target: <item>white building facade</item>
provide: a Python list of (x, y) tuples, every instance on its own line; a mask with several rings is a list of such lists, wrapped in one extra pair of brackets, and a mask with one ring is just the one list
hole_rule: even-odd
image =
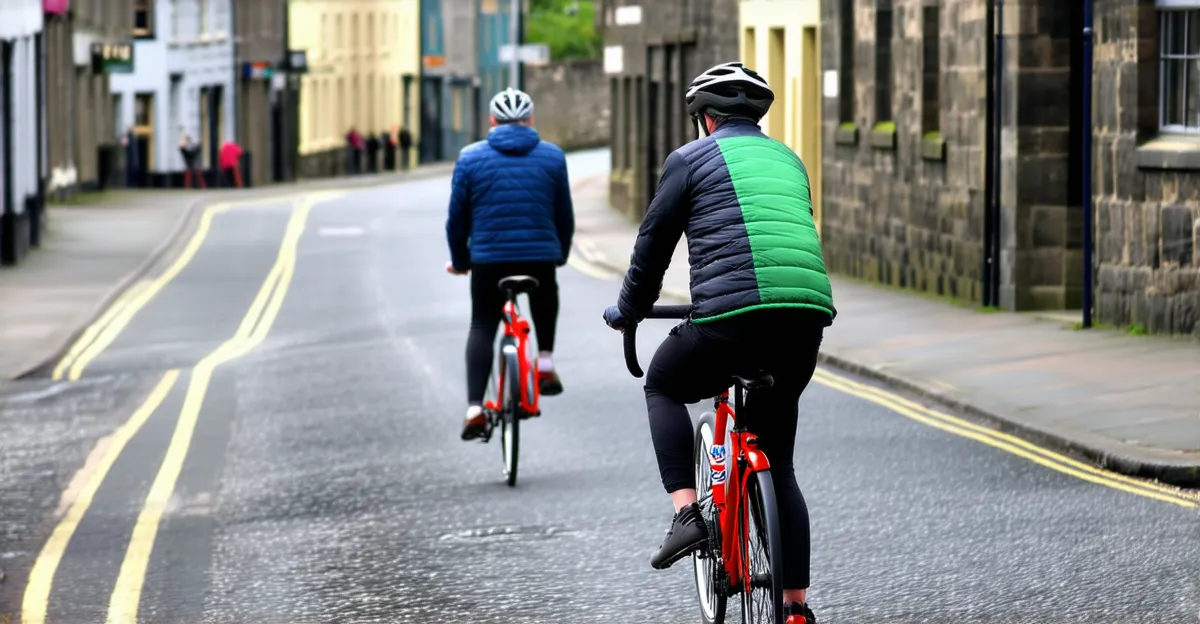
[(39, 237), (41, 204), (43, 200), (41, 184), (45, 167), (45, 99), (41, 39), (43, 20), (41, 0), (0, 0), (0, 263), (12, 264), (20, 260), (30, 246), (36, 245)]
[[(180, 138), (184, 132), (202, 149), (200, 165), (207, 169), (216, 167), (220, 145), (236, 138), (235, 83), (235, 64), (232, 31), (231, 0), (135, 0), (134, 5), (134, 73), (111, 75), (111, 88), (118, 101), (115, 112), (118, 129), (128, 138), (131, 133), (137, 152), (133, 167), (142, 172), (141, 183), (154, 186), (169, 185), (164, 175), (184, 171), (185, 163), (179, 149)], [(127, 154), (126, 167), (131, 165)]]

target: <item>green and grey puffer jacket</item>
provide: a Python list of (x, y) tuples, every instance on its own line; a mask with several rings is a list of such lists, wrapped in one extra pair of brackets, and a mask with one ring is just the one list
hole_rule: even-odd
[(778, 308), (810, 309), (827, 313), (831, 324), (836, 313), (813, 214), (808, 174), (800, 159), (786, 146), (764, 135), (750, 120), (729, 119), (711, 135), (681, 147), (666, 158), (656, 194), (643, 220), (617, 306), (626, 318), (641, 321), (658, 298), (665, 273), (680, 236), (687, 233), (693, 322), (713, 321), (757, 309)]

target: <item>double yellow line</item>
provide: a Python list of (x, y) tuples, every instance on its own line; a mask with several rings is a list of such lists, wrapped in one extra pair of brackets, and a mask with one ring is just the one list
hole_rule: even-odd
[(232, 204), (218, 204), (206, 208), (202, 214), (196, 230), (180, 255), (165, 272), (151, 281), (139, 281), (119, 297), (107, 311), (83, 332), (57, 364), (52, 374), (53, 381), (65, 379), (76, 381), (81, 377), (85, 368), (101, 353), (113, 343), (140, 310), (144, 307), (191, 262), (201, 247), (211, 228), (215, 215), (228, 211)]
[[(180, 415), (165, 456), (134, 527), (122, 566), (110, 598), (107, 624), (136, 624), (144, 579), (161, 519), (182, 470), (213, 373), (217, 367), (245, 354), (263, 342), (278, 316), (295, 273), (298, 246), (312, 208), (315, 204), (336, 198), (340, 193), (333, 192), (306, 197), (292, 213), (276, 261), (234, 335), (196, 365), (192, 371)], [(177, 380), (180, 371), (169, 371), (135, 415), (115, 434), (98, 466), (40, 554), (31, 573), (24, 597), (22, 619), (23, 624), (44, 624), (54, 575), (71, 537), (112, 465), (127, 442), (158, 407)]]
[(932, 409), (883, 390), (829, 372), (819, 368), (813, 379), (823, 385), (874, 403), (923, 424), (1000, 449), (1056, 471), (1096, 484), (1189, 508), (1200, 507), (1200, 495), (1166, 485), (1125, 476), (1099, 468), (1038, 446), (1014, 436), (990, 429)]

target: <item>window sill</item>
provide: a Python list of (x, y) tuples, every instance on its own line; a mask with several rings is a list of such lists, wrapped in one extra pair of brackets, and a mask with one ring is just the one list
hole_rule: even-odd
[(896, 148), (896, 134), (895, 125), (890, 122), (881, 122), (872, 129), (870, 135), (870, 143), (873, 148), (881, 150), (894, 151)]
[(835, 132), (835, 144), (849, 146), (857, 146), (859, 139), (859, 133), (856, 125), (852, 123), (844, 123), (839, 125)]
[(1137, 148), (1135, 152), (1137, 166), (1142, 169), (1161, 170), (1200, 170), (1200, 137), (1187, 137), (1166, 135), (1153, 139)]
[(928, 161), (933, 161), (944, 162), (946, 159), (946, 144), (940, 133), (932, 132), (924, 136), (921, 141), (920, 154), (921, 158)]

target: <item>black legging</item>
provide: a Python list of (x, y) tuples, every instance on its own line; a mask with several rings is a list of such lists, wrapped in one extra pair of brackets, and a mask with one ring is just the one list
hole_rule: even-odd
[(471, 266), (472, 317), (466, 351), (468, 405), (482, 404), (493, 362), (497, 331), (502, 318), (505, 293), (498, 288), (498, 281), (506, 276), (527, 275), (539, 280), (539, 287), (529, 294), (530, 308), (528, 313), (533, 322), (538, 348), (542, 351), (553, 351), (559, 302), (555, 263), (508, 263)]
[(827, 315), (800, 310), (761, 310), (710, 323), (686, 323), (674, 328), (655, 354), (647, 372), (646, 393), (652, 439), (664, 487), (669, 492), (696, 487), (693, 461), (694, 437), (692, 421), (685, 405), (712, 398), (731, 385), (731, 376), (761, 369), (774, 376), (774, 386), (747, 393), (744, 412), (736, 417), (758, 436), (758, 443), (769, 459), (783, 529), (784, 589), (800, 589), (809, 587), (810, 547), (809, 520), (806, 505), (794, 474), (793, 457), (798, 418), (798, 400), (813, 376)]

